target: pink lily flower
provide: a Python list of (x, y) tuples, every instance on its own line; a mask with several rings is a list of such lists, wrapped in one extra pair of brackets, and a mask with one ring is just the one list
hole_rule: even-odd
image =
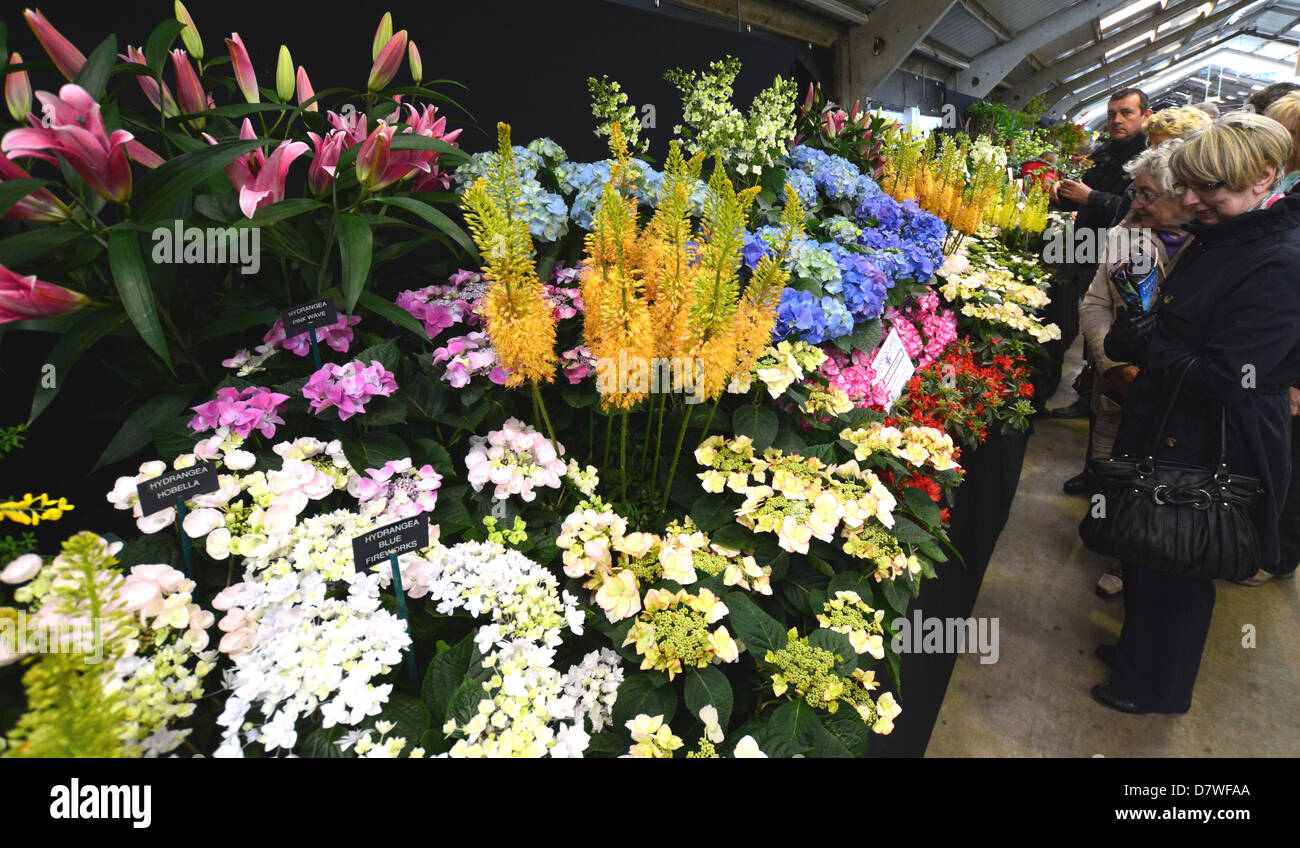
[(359, 110), (345, 115), (341, 115), (332, 111), (327, 112), (327, 121), (334, 129), (343, 133), (346, 137), (344, 144), (345, 150), (365, 141), (368, 137), (367, 118), (365, 113)]
[[(190, 62), (185, 50), (178, 48), (171, 51), (172, 62), (177, 82), (177, 93), (181, 110), (186, 114), (193, 114), (208, 109), (206, 96), (199, 79)], [(191, 125), (201, 130), (207, 119), (200, 117), (189, 120)]]
[[(107, 200), (123, 202), (131, 196), (131, 176), (126, 145), (133, 141), (132, 134), (122, 129), (108, 134), (99, 105), (82, 87), (68, 83), (59, 90), (59, 97), (40, 90), (36, 95), (43, 105), (43, 113), (51, 124), (48, 128), (31, 115), (33, 127), (10, 130), (0, 141), (0, 151), (12, 156), (38, 158), (56, 165), (61, 154), (91, 189)], [(156, 156), (141, 146), (140, 150)]]
[[(39, 188), (15, 203), (3, 217), (13, 220), (20, 220), (38, 222), (55, 222), (67, 220), (72, 216), (70, 210), (47, 189)], [(30, 178), (30, 174), (22, 168), (10, 161), (4, 154), (0, 153), (0, 181)]]
[(87, 296), (50, 283), (38, 280), (34, 275), (23, 277), (0, 264), (0, 324), (31, 319), (56, 317), (76, 311), (86, 306), (91, 301)]
[[(24, 71), (10, 71), (6, 73), (4, 85), (6, 104), (11, 116), (18, 121), (25, 121), (31, 109), (32, 93), (28, 73)], [(22, 57), (17, 51), (11, 54), (10, 64), (18, 65), (23, 63)]]
[(52, 26), (39, 11), (27, 9), (24, 13), (24, 17), (40, 43), (52, 60), (57, 68), (70, 82), (75, 80), (87, 58), (67, 39)]
[(373, 191), (395, 182), (398, 177), (386, 179), (389, 175), (390, 147), (395, 128), (380, 120), (377, 127), (362, 144), (356, 159), (356, 174), (364, 191)]
[(326, 134), (323, 138), (312, 131), (307, 133), (313, 144), (313, 159), (308, 172), (308, 183), (314, 194), (322, 195), (330, 189), (337, 175), (337, 165), (339, 158), (345, 148), (346, 136), (343, 132), (334, 131)]
[[(161, 110), (165, 117), (174, 117), (180, 114), (180, 110), (168, 87), (163, 83), (160, 88), (158, 80), (148, 75), (138, 75), (137, 80), (146, 97), (155, 108)], [(119, 54), (119, 58), (125, 61), (143, 66), (147, 64), (143, 51), (139, 48), (128, 45), (126, 55)]]
[(837, 109), (826, 113), (824, 117), (827, 136), (832, 138), (838, 134), (844, 126), (847, 119), (846, 113), (842, 110)]
[(232, 33), (232, 37), (226, 40), (238, 86), (248, 103), (259, 103), (260, 99), (256, 78), (249, 54), (238, 33)]
[[(125, 147), (128, 157), (139, 164), (151, 169), (160, 166), (165, 160), (149, 148), (137, 141), (127, 141)], [(209, 98), (209, 108), (213, 106), (210, 96)]]
[(408, 35), (406, 30), (402, 30), (392, 36), (380, 51), (373, 64), (367, 84), (368, 90), (374, 92), (381, 91), (393, 80), (405, 56), (407, 49)]
[[(297, 70), (296, 81), (297, 98), (299, 105), (301, 105), (316, 95), (311, 85), (307, 74), (303, 66), (299, 66)], [(316, 101), (305, 107), (305, 111), (319, 112), (319, 106)]]
[[(233, 161), (225, 170), (230, 181), (239, 193), (239, 206), (245, 217), (252, 218), (257, 209), (283, 200), (285, 195), (285, 184), (288, 170), (293, 160), (310, 148), (306, 143), (283, 141), (268, 158), (261, 150), (255, 150)], [(249, 120), (245, 117), (239, 138), (246, 140), (257, 138)], [(204, 134), (206, 139), (213, 144), (217, 143), (211, 136)]]

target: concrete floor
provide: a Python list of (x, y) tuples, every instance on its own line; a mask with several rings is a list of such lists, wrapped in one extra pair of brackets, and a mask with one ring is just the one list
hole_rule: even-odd
[[(1076, 530), (1089, 501), (1064, 495), (1060, 484), (1081, 470), (1087, 435), (1087, 420), (1037, 419), (1016, 497), (985, 578), (973, 615), (999, 618), (999, 660), (985, 665), (974, 652), (959, 656), (926, 756), (1113, 757), (1300, 756), (1300, 579), (1248, 588), (1220, 582), (1211, 629), (1190, 713), (1180, 716), (1132, 716), (1111, 711), (1091, 700), (1090, 687), (1107, 679), (1107, 668), (1092, 655), (1097, 643), (1115, 643), (1122, 625), (1122, 602), (1101, 600), (1092, 589), (1108, 562), (1083, 548)], [(1048, 408), (1069, 404), (1075, 395), (1069, 384), (1081, 365), (1078, 341), (1066, 362), (1066, 376)], [(1247, 625), (1253, 626), (1256, 647), (1244, 647)]]

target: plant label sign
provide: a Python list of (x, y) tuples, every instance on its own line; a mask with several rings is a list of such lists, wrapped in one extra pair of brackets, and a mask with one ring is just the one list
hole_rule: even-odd
[(281, 317), (285, 330), (286, 337), (291, 338), (314, 328), (329, 326), (337, 321), (337, 310), (332, 298), (323, 298), (318, 300), (297, 305), (283, 311)]
[(427, 515), (421, 515), (391, 523), (353, 538), (354, 565), (358, 571), (363, 571), (389, 558), (429, 547), (429, 527)]
[(138, 492), (142, 515), (148, 516), (170, 507), (176, 506), (178, 500), (182, 501), (198, 495), (212, 493), (220, 488), (218, 473), (215, 466), (205, 462), (200, 462), (190, 467), (170, 472), (138, 484)]
[(888, 394), (888, 406), (892, 407), (893, 403), (900, 397), (903, 389), (914, 373), (915, 367), (908, 354), (905, 345), (896, 330), (892, 328), (873, 360), (872, 365), (879, 379), (885, 384)]

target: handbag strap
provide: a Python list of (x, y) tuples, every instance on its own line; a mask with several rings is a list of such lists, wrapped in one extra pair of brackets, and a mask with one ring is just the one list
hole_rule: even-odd
[[(1170, 392), (1156, 434), (1154, 445), (1148, 454), (1148, 458), (1153, 461), (1158, 453), (1171, 414), (1185, 376), (1197, 359), (1193, 356), (1188, 358), (1179, 372)], [(1221, 463), (1223, 453), (1226, 448), (1225, 439), (1221, 432)]]

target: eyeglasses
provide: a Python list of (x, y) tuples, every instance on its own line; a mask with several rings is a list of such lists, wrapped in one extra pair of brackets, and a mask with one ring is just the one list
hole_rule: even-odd
[(1125, 192), (1125, 197), (1129, 200), (1135, 203), (1140, 203), (1144, 205), (1150, 204), (1164, 195), (1146, 190), (1136, 190), (1130, 186)]
[(1227, 186), (1227, 181), (1221, 180), (1209, 183), (1200, 183), (1186, 184), (1179, 182), (1174, 182), (1173, 187), (1174, 193), (1180, 195), (1185, 194), (1189, 188), (1196, 194), (1209, 194), (1220, 190)]

